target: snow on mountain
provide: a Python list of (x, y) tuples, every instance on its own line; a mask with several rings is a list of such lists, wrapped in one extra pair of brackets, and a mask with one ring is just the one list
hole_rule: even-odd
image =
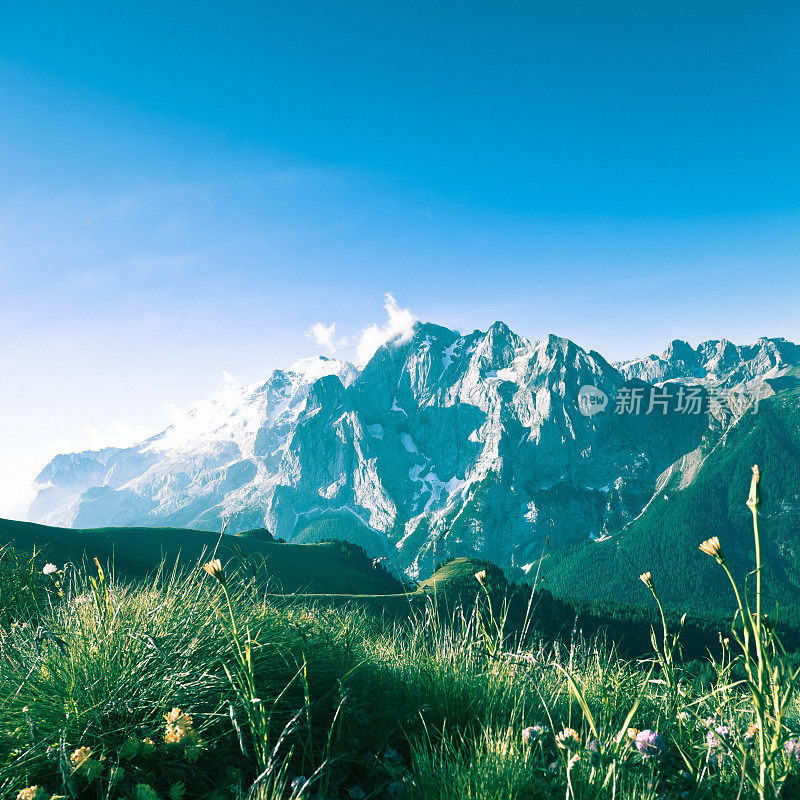
[(556, 335), (538, 342), (526, 340), (498, 321), (487, 330), (464, 334), (424, 322), (380, 347), (361, 372), (350, 364), (320, 357), (301, 360), (286, 370), (275, 370), (266, 382), (244, 388), (228, 385), (218, 394), (197, 403), (160, 434), (133, 447), (58, 456), (40, 473), (30, 519), (79, 528), (113, 524), (182, 526), (235, 531), (264, 526), (289, 541), (312, 521), (346, 516), (359, 522), (376, 554), (390, 553), (413, 575), (445, 555), (477, 554), (509, 567), (534, 563), (546, 546), (583, 538), (601, 539), (638, 515), (652, 497), (660, 475), (699, 446), (708, 419), (674, 412), (652, 415), (582, 414), (577, 402), (580, 386), (591, 385), (613, 400), (628, 381), (695, 380), (722, 384), (763, 377), (774, 379), (790, 376), (800, 363), (800, 348), (784, 340), (759, 340), (754, 346), (737, 348), (726, 342), (706, 342), (697, 348), (675, 341), (664, 354), (613, 366), (600, 356)]
[(688, 381), (729, 387), (754, 380), (764, 381), (782, 377), (794, 373), (800, 363), (800, 346), (781, 338), (760, 338), (753, 345), (737, 346), (725, 340), (712, 340), (701, 343), (695, 350), (685, 341), (674, 340), (661, 356), (651, 355), (646, 358), (632, 360), (615, 365), (626, 379), (636, 378), (653, 383), (673, 380), (678, 381)]

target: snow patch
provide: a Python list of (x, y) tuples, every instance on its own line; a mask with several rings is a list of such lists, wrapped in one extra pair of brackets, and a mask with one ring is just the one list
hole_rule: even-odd
[(397, 398), (395, 397), (392, 404), (391, 411), (395, 411), (403, 414), (408, 419), (408, 414), (403, 408), (399, 406), (397, 402)]
[(377, 424), (367, 426), (367, 430), (370, 435), (374, 437), (382, 440), (384, 437), (384, 430), (381, 424)]
[(400, 437), (402, 443), (407, 452), (414, 454), (418, 454), (419, 452), (418, 448), (409, 434), (403, 433)]
[(445, 349), (443, 353), (442, 359), (443, 367), (443, 371), (448, 369), (452, 363), (455, 350), (461, 340), (457, 339), (454, 343)]

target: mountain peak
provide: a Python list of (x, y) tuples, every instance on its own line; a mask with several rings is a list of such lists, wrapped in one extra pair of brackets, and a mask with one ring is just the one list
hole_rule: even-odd
[(300, 376), (305, 382), (313, 382), (325, 376), (334, 375), (340, 378), (345, 385), (352, 381), (358, 372), (357, 368), (349, 362), (334, 359), (320, 355), (299, 359), (285, 371)]

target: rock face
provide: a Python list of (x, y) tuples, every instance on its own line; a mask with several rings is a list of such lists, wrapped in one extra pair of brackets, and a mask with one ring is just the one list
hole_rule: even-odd
[[(486, 330), (464, 335), (433, 324), (416, 324), (412, 334), (384, 344), (360, 372), (350, 364), (323, 358), (305, 359), (287, 370), (276, 370), (265, 383), (199, 403), (183, 419), (160, 434), (134, 447), (58, 456), (41, 472), (30, 520), (75, 527), (110, 525), (164, 525), (235, 531), (264, 527), (290, 542), (312, 521), (358, 520), (376, 556), (387, 554), (412, 575), (419, 575), (447, 555), (481, 557), (507, 567), (528, 568), (546, 548), (589, 537), (599, 539), (618, 530), (642, 511), (655, 492), (661, 475), (698, 448), (709, 425), (709, 415), (682, 413), (673, 405), (635, 414), (615, 414), (614, 402), (633, 387), (644, 394), (663, 381), (696, 382), (708, 387), (737, 385), (763, 378), (771, 381), (794, 380), (800, 364), (800, 347), (780, 339), (763, 339), (748, 347), (706, 341), (696, 349), (675, 340), (664, 354), (613, 366), (597, 353), (552, 335), (540, 342), (527, 341), (499, 321)], [(609, 401), (606, 410), (589, 416), (579, 405), (579, 389), (586, 387)]]

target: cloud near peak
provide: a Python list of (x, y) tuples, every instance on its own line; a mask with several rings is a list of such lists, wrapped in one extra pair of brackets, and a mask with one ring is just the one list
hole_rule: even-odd
[(319, 346), (325, 349), (329, 354), (333, 354), (338, 347), (343, 346), (347, 344), (347, 339), (343, 338), (337, 341), (335, 339), (335, 323), (327, 325), (321, 322), (317, 322), (306, 332), (306, 336), (311, 339)]
[(386, 342), (394, 340), (400, 342), (407, 341), (413, 333), (413, 327), (418, 319), (409, 308), (401, 308), (392, 293), (386, 293), (384, 300), (384, 308), (387, 314), (387, 320), (382, 324), (374, 323), (364, 328), (358, 336), (352, 341), (346, 337), (336, 338), (336, 322), (328, 324), (318, 322), (311, 326), (305, 335), (323, 349), (332, 356), (340, 348), (352, 344), (356, 347), (355, 360), (358, 365), (365, 365), (375, 352)]
[(364, 329), (359, 338), (357, 345), (356, 357), (358, 364), (365, 364), (379, 348), (388, 341), (396, 339), (400, 342), (407, 341), (413, 333), (413, 327), (418, 318), (413, 314), (409, 308), (401, 308), (392, 294), (388, 292), (385, 296), (384, 306), (388, 317), (385, 323), (381, 326), (373, 324)]

